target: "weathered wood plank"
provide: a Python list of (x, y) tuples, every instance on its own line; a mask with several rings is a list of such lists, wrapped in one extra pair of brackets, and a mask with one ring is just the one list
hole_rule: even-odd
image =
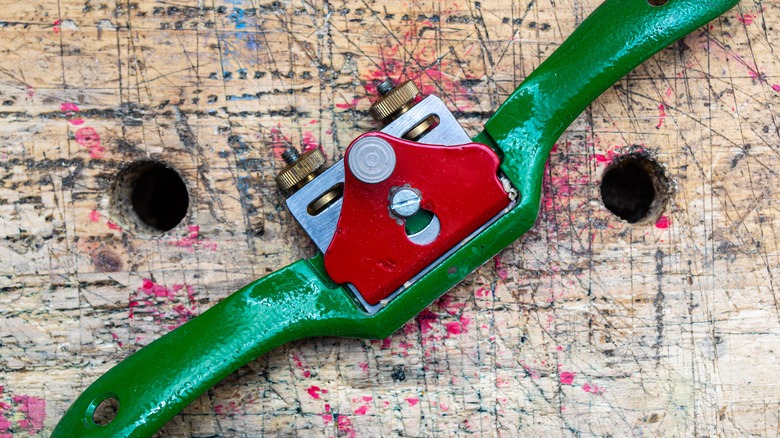
[[(414, 79), (428, 92), (442, 96), (470, 133), (476, 133), (494, 108), (565, 39), (599, 2), (595, 0), (532, 1), (298, 2), (62, 2), (37, 0), (4, 6), (0, 16), (0, 382), (0, 437), (47, 436), (74, 398), (109, 367), (252, 280), (316, 251), (283, 207), (284, 198), (273, 182), (285, 146), (320, 147), (331, 159), (339, 159), (352, 138), (379, 126), (366, 113), (379, 78)], [(295, 342), (263, 356), (221, 382), (168, 424), (158, 436), (418, 436), (613, 435), (777, 435), (779, 427), (776, 343), (780, 330), (777, 194), (780, 136), (776, 106), (780, 103), (779, 4), (760, 0), (748, 2), (658, 54), (600, 97), (563, 136), (550, 160), (538, 226), (393, 336), (380, 342), (326, 338)], [(165, 161), (182, 174), (192, 199), (182, 225), (153, 240), (125, 232), (109, 212), (109, 185), (125, 163), (148, 158)], [(616, 157), (641, 149), (664, 166), (676, 192), (656, 225), (628, 225), (603, 208), (598, 185), (608, 164)], [(157, 286), (166, 292), (150, 300), (144, 288)]]

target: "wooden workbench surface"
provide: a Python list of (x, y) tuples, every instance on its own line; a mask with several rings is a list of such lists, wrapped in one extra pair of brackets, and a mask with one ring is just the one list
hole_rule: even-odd
[[(378, 127), (367, 111), (380, 78), (415, 79), (425, 92), (441, 96), (472, 136), (507, 95), (596, 8), (600, 0), (438, 1), (204, 1), (190, 4), (145, 0), (123, 2), (32, 0), (2, 4), (0, 23), (0, 437), (48, 436), (75, 396), (114, 364), (254, 279), (316, 252), (313, 245), (283, 206), (284, 196), (273, 182), (285, 146), (320, 147), (330, 159), (339, 159), (352, 138)], [(291, 343), (258, 358), (211, 389), (165, 427), (159, 437), (361, 436), (560, 436), (777, 436), (780, 429), (780, 275), (777, 228), (780, 224), (780, 134), (776, 109), (780, 101), (780, 4), (775, 0), (749, 0), (651, 59), (599, 98), (564, 134), (550, 158), (539, 219), (534, 229), (385, 341), (318, 338)], [(191, 197), (184, 222), (160, 238), (142, 237), (111, 215), (109, 186), (126, 163), (149, 158), (166, 162), (183, 176)], [(598, 187), (605, 169), (616, 157), (637, 151), (663, 165), (674, 192), (658, 222), (638, 226), (623, 222), (604, 207)]]

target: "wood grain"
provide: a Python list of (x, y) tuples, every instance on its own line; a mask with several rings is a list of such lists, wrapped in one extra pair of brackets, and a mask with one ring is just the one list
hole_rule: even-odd
[[(378, 78), (411, 79), (446, 102), (473, 135), (502, 100), (598, 6), (599, 0), (336, 1), (122, 2), (33, 0), (2, 5), (0, 22), (0, 437), (48, 436), (73, 399), (96, 378), (125, 357), (252, 280), (316, 251), (283, 206), (284, 197), (273, 182), (285, 146), (321, 147), (330, 159), (339, 159), (352, 138), (378, 127), (367, 114)], [(550, 159), (540, 217), (534, 229), (392, 336), (382, 341), (323, 338), (294, 342), (261, 357), (221, 382), (168, 424), (158, 437), (369, 436), (777, 436), (780, 432), (778, 339), (780, 335), (779, 183), (780, 32), (780, 3), (775, 0), (744, 1), (734, 10), (658, 54), (604, 94), (567, 130)], [(182, 224), (162, 237), (150, 239), (126, 233), (109, 213), (108, 187), (123, 164), (146, 157), (164, 161), (182, 173), (190, 192), (190, 210)], [(604, 209), (597, 186), (607, 165), (616, 157), (640, 149), (662, 163), (676, 190), (660, 222), (640, 227), (623, 222)], [(143, 288), (156, 285), (166, 292), (150, 301)]]

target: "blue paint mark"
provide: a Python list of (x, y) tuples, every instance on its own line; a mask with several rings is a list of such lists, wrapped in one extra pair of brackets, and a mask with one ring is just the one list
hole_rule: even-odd
[(227, 95), (226, 98), (227, 101), (232, 101), (251, 100), (255, 100), (260, 98), (256, 95), (244, 94), (240, 96), (231, 95)]
[(245, 16), (246, 12), (244, 9), (238, 8), (234, 8), (232, 14), (227, 17), (234, 22), (236, 29), (242, 29), (246, 27), (246, 22), (243, 20)]
[[(247, 10), (243, 7), (246, 3), (251, 6), (251, 0), (233, 0), (233, 9), (231, 14), (226, 17), (233, 23), (236, 32), (230, 32), (218, 33), (223, 48), (222, 67), (224, 71), (231, 70), (236, 67), (240, 67), (244, 65), (257, 65), (259, 62), (257, 55), (263, 47), (257, 31), (263, 32), (258, 23), (255, 14), (251, 14), (247, 15)], [(223, 78), (226, 80), (231, 78)]]

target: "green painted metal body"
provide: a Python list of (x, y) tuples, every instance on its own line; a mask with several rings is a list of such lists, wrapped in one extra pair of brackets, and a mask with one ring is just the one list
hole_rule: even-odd
[[(239, 367), (285, 342), (316, 335), (380, 339), (388, 336), (482, 264), (524, 234), (534, 223), (538, 213), (544, 167), (553, 145), (572, 121), (600, 94), (650, 56), (733, 7), (740, 0), (671, 0), (662, 7), (650, 6), (646, 0), (607, 0), (534, 72), (518, 88), (487, 123), (484, 131), (473, 140), (491, 146), (502, 155), (502, 169), (521, 194), (518, 205), (374, 315), (366, 314), (347, 290), (332, 282), (323, 268), (322, 256), (296, 262), (241, 289), (201, 315), (145, 347), (115, 366), (84, 391), (67, 411), (53, 433), (52, 438), (93, 437), (149, 437), (199, 395)], [(98, 426), (91, 419), (96, 405), (110, 396), (119, 400), (119, 411), (110, 425)]]

